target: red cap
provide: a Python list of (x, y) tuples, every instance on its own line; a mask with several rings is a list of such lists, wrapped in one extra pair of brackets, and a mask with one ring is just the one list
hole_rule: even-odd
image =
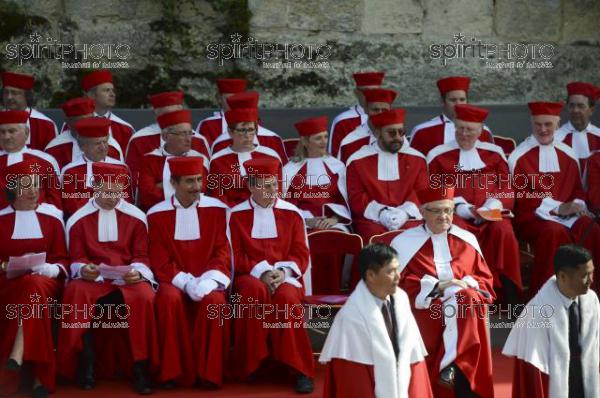
[(583, 82), (572, 82), (567, 85), (568, 96), (575, 95), (583, 95), (594, 100), (600, 99), (600, 88), (589, 83)]
[(435, 188), (429, 187), (424, 189), (417, 191), (417, 196), (421, 205), (432, 202), (442, 200), (453, 200), (454, 196), (454, 187), (443, 187)]
[(179, 105), (183, 104), (184, 93), (181, 91), (172, 91), (170, 92), (164, 92), (148, 96), (148, 98), (153, 108), (159, 108), (174, 105)]
[(300, 136), (304, 137), (314, 135), (328, 130), (327, 129), (328, 120), (327, 116), (322, 116), (318, 117), (305, 119), (295, 124), (294, 125), (298, 132)]
[(365, 97), (367, 103), (377, 102), (381, 102), (391, 104), (393, 103), (397, 95), (397, 93), (393, 90), (387, 89), (383, 89), (367, 89), (362, 91)]
[(179, 176), (202, 175), (204, 168), (203, 162), (201, 157), (195, 156), (187, 156), (183, 157), (175, 157), (168, 159), (169, 164), (169, 168), (172, 176)]
[(257, 122), (258, 118), (258, 112), (256, 108), (241, 108), (237, 109), (233, 109), (225, 112), (225, 118), (229, 126), (233, 126), (238, 123), (245, 122)]
[(381, 86), (384, 78), (385, 72), (361, 72), (357, 73), (354, 73), (353, 76), (357, 87), (368, 86)]
[(182, 123), (187, 123), (192, 124), (192, 120), (191, 111), (187, 109), (182, 109), (184, 110), (180, 110), (160, 115), (157, 119), (159, 125), (162, 130), (170, 126)]
[(234, 94), (226, 98), (227, 103), (231, 109), (246, 108), (257, 108), (259, 99), (259, 93), (255, 91), (250, 91), (241, 93)]
[(129, 186), (129, 175), (127, 166), (123, 164), (118, 164), (102, 162), (94, 162), (92, 165), (92, 170), (94, 187), (97, 188), (101, 186), (105, 181), (110, 186), (115, 183), (123, 184), (125, 188)]
[(245, 91), (247, 86), (247, 80), (243, 79), (233, 78), (222, 78), (217, 80), (217, 84), (220, 94), (233, 94), (240, 93)]
[(94, 111), (95, 107), (95, 101), (88, 97), (79, 97), (67, 101), (61, 105), (63, 111), (67, 117), (73, 117), (85, 115), (92, 115)]
[(2, 72), (2, 78), (3, 88), (8, 86), (17, 88), (22, 89), (27, 91), (32, 89), (35, 81), (35, 78), (31, 75), (12, 72)]
[(109, 129), (111, 124), (110, 120), (106, 118), (96, 117), (89, 117), (91, 118), (86, 118), (76, 121), (74, 126), (79, 136), (91, 138), (96, 138), (105, 137), (109, 135)]
[(271, 175), (278, 176), (279, 167), (280, 163), (274, 158), (270, 157), (263, 157), (259, 158), (255, 158), (245, 161), (243, 164), (248, 176), (264, 177), (273, 176)]
[(437, 81), (437, 84), (440, 94), (443, 95), (450, 91), (458, 90), (462, 90), (468, 92), (470, 84), (470, 78), (463, 76), (455, 76), (443, 78)]
[(370, 116), (369, 115), (369, 119), (374, 126), (380, 128), (390, 125), (395, 124), (400, 124), (404, 123), (405, 117), (405, 109), (401, 108), (397, 108), (374, 115)]
[(84, 91), (88, 91), (92, 88), (104, 83), (113, 83), (113, 78), (112, 73), (108, 70), (98, 70), (90, 73), (83, 77), (81, 81), (81, 86)]
[(547, 115), (560, 116), (564, 104), (561, 102), (529, 102), (528, 105), (532, 116), (539, 115)]
[(468, 122), (474, 122), (483, 123), (490, 112), (486, 109), (467, 104), (457, 104), (454, 109), (455, 109), (456, 119)]
[(19, 110), (9, 110), (7, 111), (0, 111), (0, 124), (22, 124), (26, 123), (29, 117), (29, 113), (27, 111)]

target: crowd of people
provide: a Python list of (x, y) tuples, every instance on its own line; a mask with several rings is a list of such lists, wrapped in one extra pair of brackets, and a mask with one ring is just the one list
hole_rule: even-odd
[[(452, 76), (437, 80), (442, 114), (407, 131), (405, 109), (393, 106), (397, 93), (383, 86), (384, 72), (354, 73), (356, 104), (331, 121), (322, 116), (297, 121), (295, 149), (285, 145), (279, 134), (264, 127), (259, 115), (259, 92), (248, 91), (246, 79), (217, 79), (217, 98), (221, 109), (194, 127), (181, 90), (149, 95), (156, 122), (138, 131), (111, 111), (117, 102), (112, 72), (98, 69), (82, 77), (82, 96), (63, 103), (65, 122), (60, 131), (52, 120), (33, 108), (34, 76), (11, 72), (2, 73), (4, 111), (0, 111), (0, 357), (0, 391), (17, 391), (22, 375), (31, 372), (33, 397), (43, 397), (56, 389), (57, 375), (76, 381), (85, 390), (95, 388), (99, 355), (114, 351), (112, 366), (125, 366), (138, 394), (152, 394), (154, 382), (167, 389), (198, 384), (219, 389), (228, 377), (252, 382), (268, 359), (283, 364), (294, 377), (298, 394), (314, 390), (315, 365), (309, 336), (304, 326), (265, 327), (298, 318), (306, 294), (311, 294), (311, 259), (307, 233), (326, 229), (360, 235), (366, 246), (360, 256), (360, 281), (336, 320), (320, 359), (328, 364), (325, 396), (362, 397), (493, 396), (492, 363), (486, 316), (449, 316), (444, 308), (468, 303), (480, 309), (491, 303), (551, 302), (567, 308), (548, 341), (539, 336), (531, 345), (525, 328), (511, 334), (504, 353), (517, 357), (521, 379), (515, 377), (515, 397), (533, 394), (523, 386), (530, 376), (540, 381), (537, 388), (554, 396), (593, 396), (598, 390), (598, 272), (591, 264), (600, 261), (600, 129), (590, 123), (600, 89), (590, 83), (572, 82), (566, 85), (567, 124), (559, 125), (564, 102), (530, 102), (531, 135), (513, 149), (496, 145), (494, 133), (484, 123), (490, 111), (468, 103), (470, 77)], [(225, 308), (235, 294), (237, 304), (268, 309), (264, 318), (248, 313), (229, 318), (213, 316), (216, 308)], [(571, 302), (579, 303), (580, 354), (570, 356), (574, 371), (557, 376), (574, 345)], [(115, 320), (120, 312), (106, 314), (105, 308), (127, 309), (124, 332), (99, 330), (96, 320)], [(527, 291), (523, 285), (519, 241), (530, 245), (534, 258)], [(22, 313), (23, 309), (52, 302), (62, 312), (58, 322), (46, 313)], [(563, 348), (554, 358), (539, 357), (552, 343)], [(366, 245), (387, 235), (391, 245)]]

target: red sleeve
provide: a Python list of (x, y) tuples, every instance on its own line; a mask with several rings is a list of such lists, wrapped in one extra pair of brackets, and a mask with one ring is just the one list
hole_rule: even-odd
[(497, 195), (496, 197), (500, 196), (498, 200), (502, 201), (503, 208), (512, 210), (514, 206), (514, 191), (510, 182), (510, 173), (509, 169), (508, 164), (499, 154), (497, 157), (498, 160), (496, 169), (497, 171), (497, 177), (498, 181), (495, 192), (503, 194), (501, 195)]
[(87, 264), (91, 262), (88, 257), (88, 256), (85, 244), (88, 238), (84, 235), (83, 230), (83, 219), (75, 223), (71, 228), (69, 232), (69, 256), (72, 263), (80, 263)]
[(68, 269), (68, 257), (65, 238), (65, 233), (64, 228), (62, 224), (59, 220), (52, 219), (52, 232), (50, 237), (51, 241), (49, 243), (49, 250), (47, 253), (47, 263), (58, 263), (64, 266), (67, 271)]
[[(323, 398), (375, 398), (375, 389), (374, 370), (372, 365), (361, 364), (342, 359), (334, 358), (326, 365)], [(414, 395), (414, 397), (421, 397), (421, 395)], [(408, 396), (413, 397), (413, 395)]]
[[(162, 183), (162, 170), (156, 170), (155, 162), (149, 162), (140, 171), (138, 184), (140, 207), (145, 210), (147, 210), (155, 204), (163, 200), (163, 189), (157, 186), (158, 183)], [(143, 161), (147, 160), (146, 156)], [(160, 179), (157, 178), (158, 175)]]
[(341, 120), (335, 126), (332, 133), (331, 142), (331, 154), (337, 158), (340, 147), (342, 141), (346, 136), (360, 125), (360, 117), (354, 117)]
[(349, 164), (347, 171), (347, 186), (349, 205), (353, 214), (363, 218), (364, 213), (367, 206), (371, 200), (367, 194), (367, 190), (362, 180), (362, 176), (360, 172), (358, 161), (354, 161)]
[(233, 279), (231, 264), (231, 250), (226, 235), (226, 211), (223, 209), (211, 209), (212, 214), (218, 214), (214, 217), (211, 217), (211, 229), (214, 234), (214, 241), (211, 255), (206, 266), (207, 270), (213, 269), (221, 272), (226, 275), (231, 279)]
[(425, 361), (421, 361), (416, 363), (411, 364), (411, 378), (408, 393), (408, 397), (431, 398), (433, 397), (433, 393), (431, 387), (427, 366)]
[(545, 398), (549, 396), (549, 391), (548, 386), (549, 380), (549, 376), (541, 372), (537, 368), (530, 364), (515, 357), (513, 380), (512, 398)]
[(163, 227), (164, 223), (159, 213), (148, 216), (149, 253), (150, 265), (157, 281), (160, 283), (165, 282), (170, 283), (179, 270), (172, 258), (169, 249), (173, 246), (166, 241), (166, 234), (168, 229)]
[(287, 258), (283, 257), (282, 261), (291, 261), (295, 262), (302, 273), (304, 274), (308, 267), (309, 255), (309, 251), (306, 238), (306, 229), (303, 220), (299, 214), (295, 213), (290, 221), (289, 231), (292, 235), (291, 243)]
[(240, 275), (249, 274), (252, 268), (257, 262), (255, 262), (248, 256), (249, 250), (246, 249), (245, 244), (251, 239), (246, 229), (243, 224), (243, 218), (240, 214), (233, 213), (230, 219), (229, 226), (232, 251), (233, 251), (234, 270), (236, 275)]
[(137, 219), (134, 219), (135, 224), (134, 227), (134, 231), (132, 235), (131, 258), (130, 262), (132, 263), (137, 262), (142, 263), (148, 266), (150, 265), (148, 254), (148, 233), (145, 224)]
[(591, 209), (595, 211), (600, 210), (600, 152), (593, 155), (590, 159), (588, 163), (587, 176), (587, 187), (588, 185), (587, 200), (589, 205)]

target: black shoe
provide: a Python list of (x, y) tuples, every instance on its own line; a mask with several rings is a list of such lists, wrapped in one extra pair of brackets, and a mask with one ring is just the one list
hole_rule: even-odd
[(295, 390), (297, 393), (304, 394), (308, 394), (313, 392), (314, 390), (314, 384), (313, 379), (310, 378), (302, 374), (301, 374), (297, 376), (296, 381)]
[(5, 365), (5, 369), (9, 371), (17, 372), (21, 370), (21, 365), (15, 360), (11, 358), (9, 359), (8, 359)]
[(172, 390), (176, 388), (177, 386), (177, 384), (175, 380), (169, 380), (163, 383), (162, 383), (161, 387), (166, 390)]
[(89, 359), (85, 359), (80, 362), (79, 374), (78, 378), (80, 387), (84, 390), (91, 390), (95, 388), (96, 384), (95, 376), (94, 361)]
[(41, 385), (39, 385), (33, 389), (32, 392), (32, 398), (45, 398), (49, 395), (49, 391), (43, 386)]
[(141, 395), (148, 395), (153, 394), (150, 381), (147, 377), (146, 372), (146, 361), (139, 361), (134, 363), (133, 371), (134, 387), (137, 393)]
[(449, 365), (440, 372), (438, 380), (438, 384), (446, 388), (450, 389), (454, 389), (457, 370), (455, 365)]
[(200, 379), (198, 381), (198, 385), (203, 388), (206, 389), (215, 390), (220, 389), (220, 386), (219, 385), (212, 382)]

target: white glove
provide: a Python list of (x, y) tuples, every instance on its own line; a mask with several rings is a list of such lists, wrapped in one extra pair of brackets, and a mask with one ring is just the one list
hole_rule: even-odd
[(189, 297), (194, 301), (201, 301), (203, 297), (207, 295), (218, 287), (218, 283), (212, 279), (208, 279), (200, 280), (199, 278), (195, 278), (186, 284), (185, 290)]
[(402, 227), (408, 219), (408, 215), (405, 211), (398, 209), (386, 209), (381, 212), (380, 219), (380, 223), (385, 226), (389, 230), (396, 230)]
[(193, 280), (194, 278), (192, 274), (183, 272), (180, 272), (172, 279), (171, 284), (173, 285), (179, 289), (183, 291), (185, 291), (185, 287), (187, 283)]
[(475, 218), (473, 214), (470, 209), (472, 205), (468, 203), (463, 203), (465, 204), (460, 204), (456, 206), (456, 212), (458, 216), (466, 220), (470, 220)]
[(47, 264), (43, 264), (32, 267), (32, 274), (45, 276), (49, 278), (55, 278), (59, 275), (60, 271), (60, 268), (55, 264), (51, 264), (45, 263)]

